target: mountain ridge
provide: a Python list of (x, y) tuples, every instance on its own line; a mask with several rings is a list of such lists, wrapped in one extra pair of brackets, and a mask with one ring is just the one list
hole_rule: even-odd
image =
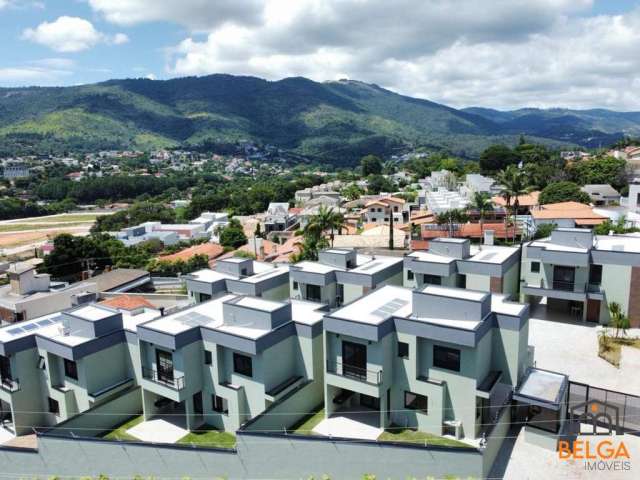
[(290, 77), (273, 81), (256, 77), (214, 74), (200, 77), (187, 77), (165, 80), (133, 79), (115, 79), (93, 84), (65, 87), (0, 88), (0, 154), (15, 154), (136, 148), (143, 149), (170, 147), (213, 149), (242, 140), (271, 144), (312, 159), (342, 165), (354, 164), (363, 154), (374, 153), (384, 155), (421, 146), (446, 150), (463, 157), (476, 158), (482, 150), (493, 143), (515, 144), (522, 133), (534, 141), (557, 147), (595, 146), (612, 143), (626, 135), (640, 134), (640, 112), (621, 112), (599, 109), (585, 111), (524, 109), (505, 111), (475, 107), (457, 109), (425, 99), (406, 96), (375, 85), (353, 80), (318, 82), (302, 77)]

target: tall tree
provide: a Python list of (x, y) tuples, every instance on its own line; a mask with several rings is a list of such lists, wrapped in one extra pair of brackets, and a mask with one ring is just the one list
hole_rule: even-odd
[(378, 175), (382, 173), (383, 169), (383, 165), (381, 159), (375, 155), (369, 155), (363, 156), (360, 162), (361, 167), (363, 176)]
[(486, 213), (493, 210), (493, 205), (490, 196), (485, 192), (475, 192), (471, 200), (470, 207), (479, 212), (480, 218), (480, 230), (481, 238), (483, 238), (484, 226), (484, 218)]
[(513, 218), (513, 241), (515, 242), (517, 230), (516, 218), (519, 206), (519, 197), (528, 193), (532, 187), (528, 187), (526, 177), (520, 169), (514, 165), (510, 165), (504, 170), (498, 173), (496, 178), (501, 187), (501, 194), (505, 200), (508, 210), (510, 207)]

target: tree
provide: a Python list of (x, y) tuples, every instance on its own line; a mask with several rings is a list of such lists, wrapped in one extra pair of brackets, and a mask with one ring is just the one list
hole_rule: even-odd
[(108, 250), (103, 243), (98, 240), (91, 237), (75, 237), (69, 234), (60, 234), (54, 238), (54, 249), (50, 254), (45, 257), (44, 262), (39, 269), (40, 272), (47, 273), (56, 278), (66, 278), (77, 277), (83, 271), (91, 269), (101, 270), (107, 265), (112, 264), (112, 260)]
[(365, 193), (363, 189), (361, 189), (357, 184), (353, 183), (342, 189), (341, 194), (345, 198), (350, 201), (355, 200)]
[(483, 237), (484, 227), (484, 217), (486, 213), (493, 210), (493, 206), (490, 195), (485, 192), (474, 192), (471, 202), (469, 206), (473, 209), (478, 211), (480, 216), (480, 231), (481, 237)]
[(380, 175), (370, 175), (367, 180), (367, 194), (378, 194), (381, 192), (390, 192), (394, 191), (396, 186), (393, 181)]
[(510, 165), (504, 170), (498, 173), (496, 179), (501, 186), (501, 195), (505, 200), (508, 209), (510, 209), (513, 217), (513, 242), (515, 239), (517, 230), (516, 225), (516, 217), (519, 206), (519, 197), (529, 192), (531, 187), (527, 187), (527, 183), (525, 175), (519, 168), (514, 165)]
[(222, 229), (219, 236), (221, 245), (231, 248), (236, 249), (247, 243), (247, 238), (240, 223), (237, 219), (233, 218), (229, 222), (229, 224)]
[(362, 175), (366, 177), (370, 175), (380, 175), (383, 170), (382, 160), (378, 157), (370, 154), (362, 157), (360, 163), (362, 171)]
[(557, 226), (556, 224), (552, 223), (545, 224), (541, 224), (537, 226), (533, 238), (538, 239), (550, 237), (552, 232)]
[(520, 160), (517, 154), (513, 150), (506, 146), (501, 144), (493, 145), (483, 151), (480, 157), (480, 168), (482, 172), (491, 173), (506, 169), (508, 166), (517, 164)]
[(447, 225), (449, 237), (454, 237), (454, 224), (464, 223), (468, 221), (468, 215), (464, 209), (453, 209), (441, 213), (436, 215), (435, 221), (439, 225)]
[(625, 187), (627, 184), (627, 179), (626, 170), (627, 164), (624, 159), (619, 159), (609, 156), (605, 156), (576, 162), (570, 165), (567, 170), (571, 180), (580, 185), (591, 184), (609, 184), (618, 189)]
[(616, 302), (611, 302), (609, 305), (610, 316), (611, 318), (611, 323), (615, 329), (615, 337), (618, 338), (621, 330), (623, 336), (626, 336), (626, 332), (629, 327), (630, 329), (630, 320), (623, 311), (621, 305)]
[(549, 184), (540, 192), (539, 201), (540, 205), (563, 202), (572, 201), (588, 204), (590, 203), (590, 196), (579, 189), (581, 188), (575, 183), (568, 181), (562, 181)]

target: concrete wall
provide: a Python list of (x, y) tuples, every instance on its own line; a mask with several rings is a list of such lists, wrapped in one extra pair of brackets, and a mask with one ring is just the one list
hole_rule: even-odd
[(102, 474), (112, 478), (131, 478), (137, 475), (150, 478), (171, 477), (180, 478), (189, 477), (243, 479), (300, 478), (328, 476), (333, 479), (360, 479), (365, 474), (373, 474), (378, 478), (401, 480), (409, 477), (424, 478), (428, 477), (443, 478), (448, 476), (464, 478), (481, 478), (483, 474), (483, 455), (475, 449), (389, 445), (366, 442), (332, 440), (314, 437), (267, 436), (257, 433), (238, 434), (237, 452), (198, 448), (108, 441), (93, 439), (72, 439), (41, 436), (38, 440), (38, 451), (0, 447), (0, 470), (6, 478), (49, 477), (53, 475), (75, 478)]

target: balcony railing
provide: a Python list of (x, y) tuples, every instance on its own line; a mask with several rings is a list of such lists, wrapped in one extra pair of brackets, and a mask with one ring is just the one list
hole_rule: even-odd
[(159, 372), (150, 368), (142, 367), (142, 372), (143, 378), (179, 391), (185, 387), (185, 381), (184, 376), (176, 377), (172, 373), (166, 372)]
[(376, 385), (382, 384), (382, 369), (378, 370), (370, 370), (356, 366), (340, 363), (342, 362), (331, 361), (327, 360), (327, 372), (348, 378)]
[[(555, 290), (568, 291), (576, 291), (576, 283), (574, 282), (570, 282), (558, 280), (553, 280), (553, 289)], [(582, 290), (579, 291), (584, 291), (584, 286), (582, 286)]]
[(12, 393), (20, 390), (20, 384), (18, 379), (5, 378), (1, 378), (0, 381), (0, 387), (1, 389)]

